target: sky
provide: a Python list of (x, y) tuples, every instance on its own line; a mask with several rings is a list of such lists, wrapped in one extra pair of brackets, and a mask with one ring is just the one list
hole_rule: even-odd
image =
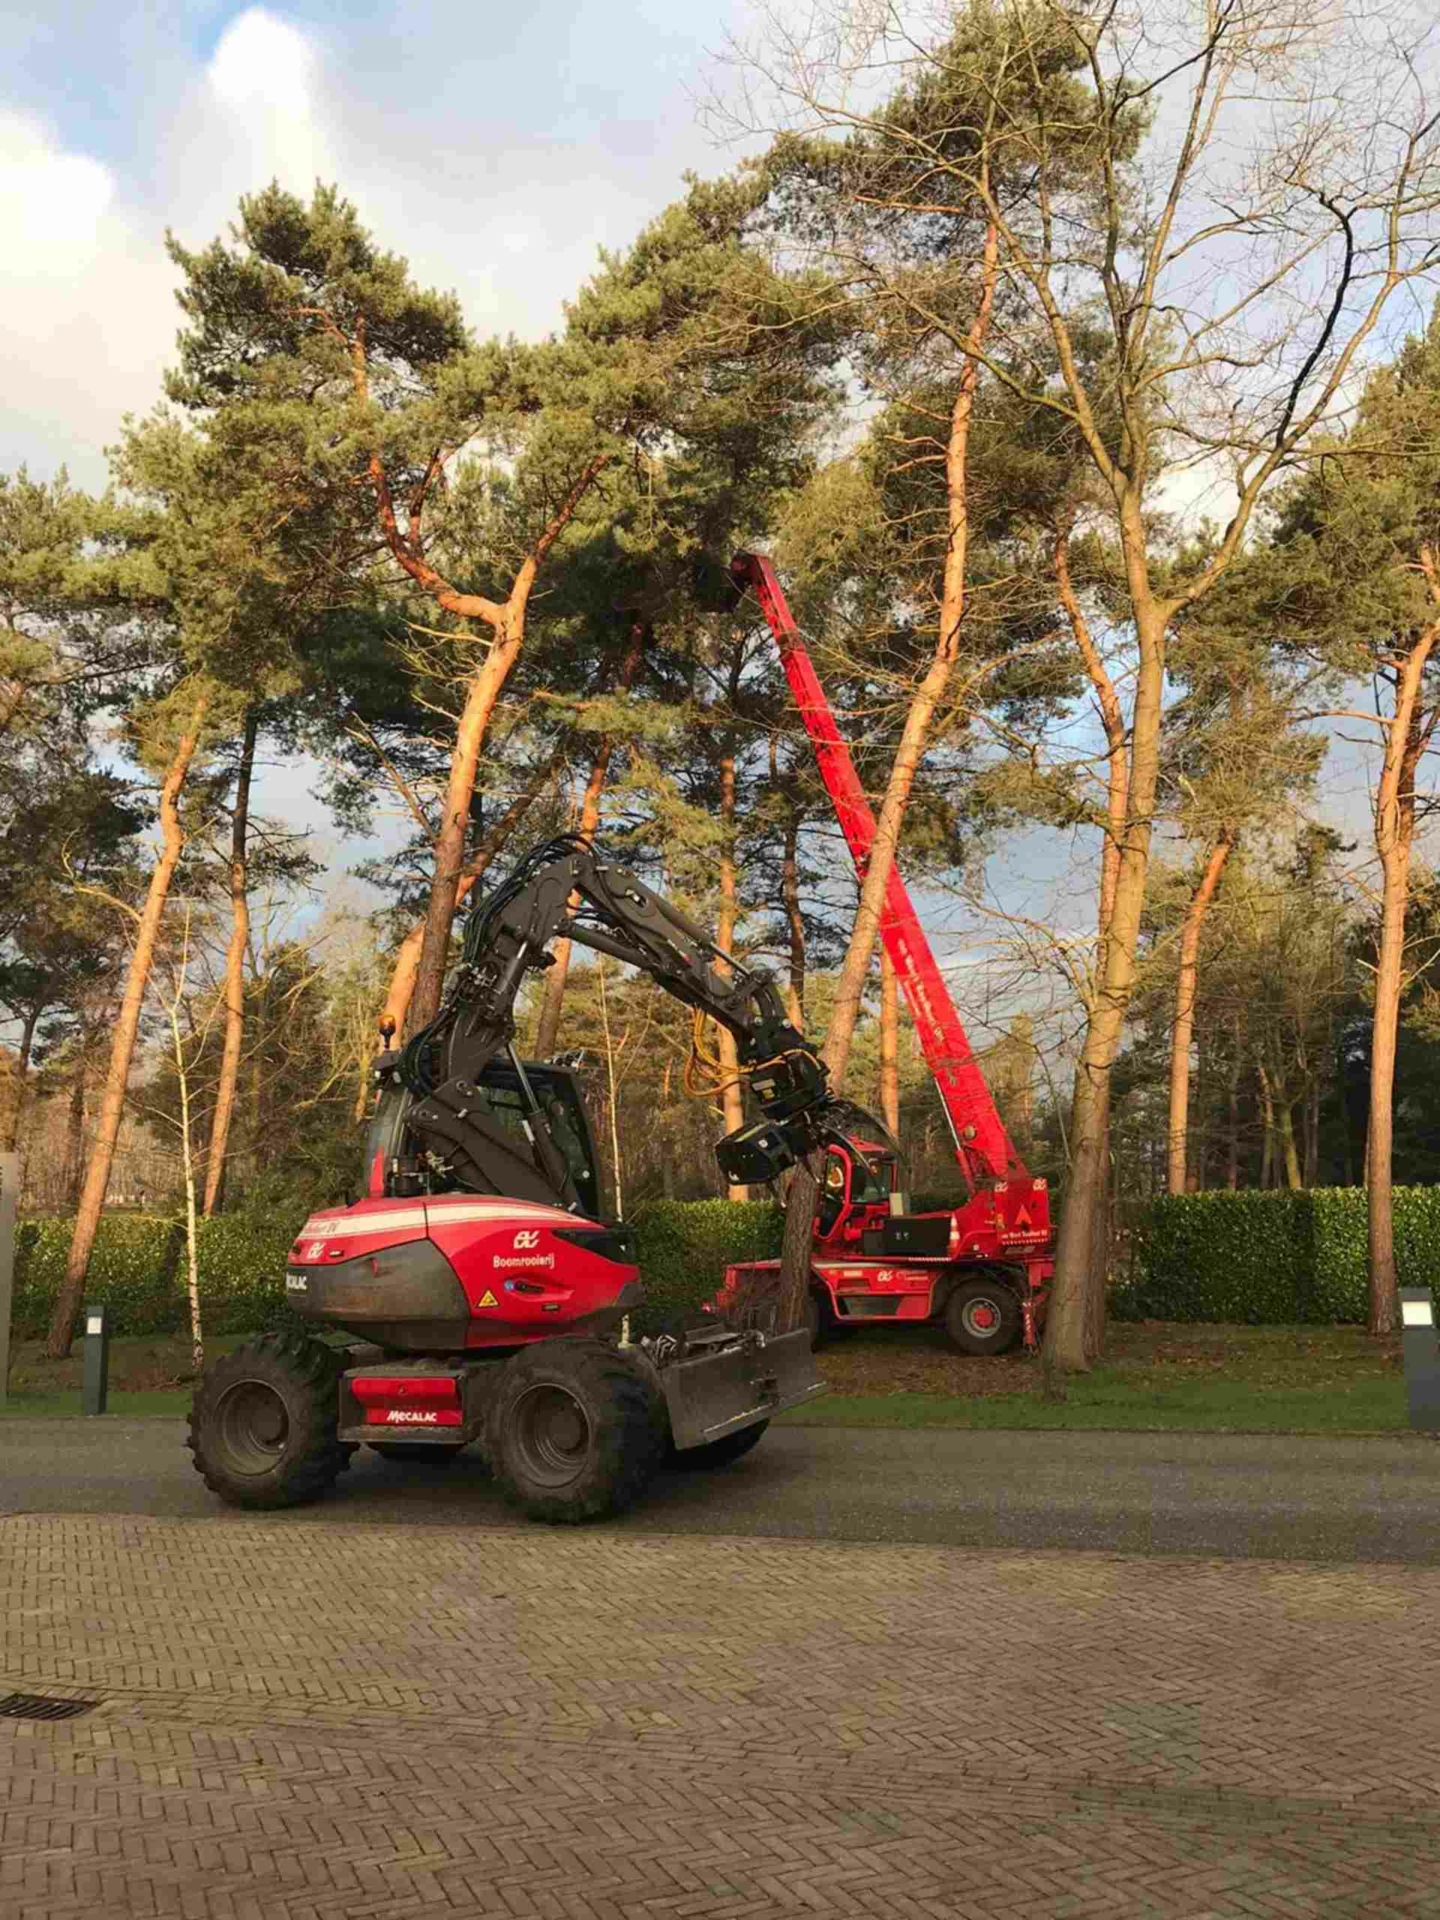
[(76, 482), (95, 486), (124, 413), (151, 407), (176, 333), (175, 274), (163, 251), (166, 227), (194, 247), (222, 232), (239, 196), (273, 178), (307, 193), (317, 176), (339, 182), (386, 244), (408, 256), (420, 279), (456, 291), (477, 330), (537, 336), (561, 321), (561, 302), (595, 264), (597, 248), (622, 245), (676, 193), (684, 167), (717, 173), (730, 161), (697, 123), (694, 95), (727, 31), (742, 20), (738, 0), (528, 0), (519, 7), (424, 0), (403, 9), (362, 0), (271, 8), (53, 0), (49, 6), (10, 11), (0, 101), (0, 469), (25, 461), (39, 474), (67, 463)]
[[(180, 320), (165, 232), (196, 249), (224, 231), (240, 196), (272, 179), (307, 194), (317, 177), (338, 183), (385, 245), (407, 256), (421, 282), (456, 291), (476, 332), (538, 337), (562, 323), (562, 303), (596, 266), (599, 248), (621, 248), (680, 191), (685, 169), (718, 174), (735, 161), (699, 124), (696, 100), (727, 33), (744, 25), (741, 0), (531, 0), (517, 6), (421, 0), (407, 7), (321, 0), (282, 9), (131, 1), (51, 0), (50, 7), (10, 13), (0, 99), (0, 471), (26, 464), (40, 478), (67, 467), (74, 483), (99, 489), (124, 418), (155, 405)], [(343, 868), (368, 849), (334, 842), (311, 795), (318, 771), (310, 763), (271, 764), (262, 769), (257, 802), (265, 812), (318, 828), (316, 856)]]
[[(408, 256), (420, 281), (456, 291), (475, 330), (536, 337), (562, 322), (562, 301), (593, 270), (600, 247), (621, 247), (679, 191), (682, 171), (723, 172), (737, 155), (715, 144), (696, 111), (728, 33), (746, 30), (745, 0), (531, 0), (522, 5), (316, 0), (282, 9), (157, 0), (52, 0), (48, 8), (11, 11), (0, 99), (0, 470), (23, 464), (42, 477), (65, 465), (79, 485), (104, 485), (104, 454), (126, 416), (154, 406), (179, 321), (165, 229), (197, 248), (224, 230), (239, 196), (272, 179), (306, 193), (317, 177), (338, 181), (384, 244)], [(1090, 916), (1086, 851), (1029, 833), (996, 854), (991, 876), (995, 897), (1040, 916)], [(264, 812), (317, 830), (315, 854), (339, 873), (367, 849), (332, 840), (316, 800), (314, 765), (269, 763), (257, 797)], [(1356, 752), (1341, 748), (1330, 770), (1328, 810), (1353, 837), (1365, 834), (1365, 769)], [(1224, 491), (1202, 477), (1186, 483), (1184, 501), (1223, 518)], [(986, 937), (976, 928), (943, 939), (956, 961), (981, 964)], [(936, 925), (957, 925), (936, 901)]]

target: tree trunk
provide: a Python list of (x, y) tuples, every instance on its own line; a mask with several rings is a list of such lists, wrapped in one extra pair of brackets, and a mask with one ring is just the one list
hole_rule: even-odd
[[(401, 1037), (405, 1032), (418, 973), (426, 923), (423, 918), (412, 927), (398, 948), (387, 994), (377, 1023), (380, 1034)], [(456, 894), (457, 909), (501, 852), (554, 771), (554, 759), (533, 786), (516, 796), (488, 833), (484, 843), (461, 875)], [(365, 1090), (356, 1118), (361, 1118), (368, 1095), (368, 1069)]]
[(1261, 1064), (1257, 1069), (1257, 1076), (1261, 1094), (1264, 1135), (1261, 1166), (1260, 1185), (1262, 1190), (1269, 1190), (1274, 1183), (1274, 1173), (1276, 1134), (1275, 1113), (1268, 1074)]
[(900, 1123), (899, 1104), (899, 1063), (898, 1052), (899, 1030), (898, 981), (893, 963), (882, 944), (879, 1040), (879, 1098), (881, 1117), (891, 1134), (898, 1140)]
[(1305, 1161), (1304, 1178), (1307, 1189), (1319, 1185), (1320, 1154), (1320, 1108), (1321, 1096), (1318, 1078), (1313, 1076), (1305, 1100)]
[[(572, 950), (572, 940), (563, 937), (552, 946), (552, 964), (545, 974), (545, 990), (535, 1045), (536, 1058), (543, 1060), (553, 1057), (557, 1042)], [(585, 839), (592, 839), (599, 825), (601, 798), (615, 744), (610, 736), (602, 735), (597, 744), (580, 811), (578, 831)], [(629, 692), (641, 661), (645, 628), (639, 625), (632, 628), (629, 645), (620, 665), (616, 682), (618, 691)], [(571, 895), (571, 912), (579, 905), (579, 896)]]
[(249, 939), (248, 872), (248, 823), (250, 794), (259, 723), (258, 709), (251, 707), (247, 712), (236, 781), (229, 876), (232, 928), (228, 947), (224, 985), (226, 1019), (223, 1052), (207, 1157), (203, 1217), (212, 1218), (219, 1201), (238, 1083), (244, 1032), (244, 968)]
[(412, 1034), (432, 1022), (440, 1005), (449, 956), (452, 926), (465, 862), (465, 848), (480, 752), (494, 708), (521, 647), (523, 631), (523, 614), (498, 632), (481, 668), (472, 679), (460, 719), (448, 777), (444, 810), (435, 844), (435, 867), (420, 945), (408, 1025)]
[(1374, 992), (1368, 1137), (1367, 1141), (1369, 1329), (1374, 1336), (1392, 1334), (1400, 1321), (1393, 1227), (1393, 1104), (1395, 1059), (1402, 988), (1411, 858), (1416, 816), (1415, 774), (1440, 714), (1440, 706), (1426, 711), (1421, 702), (1422, 681), (1429, 657), (1440, 637), (1440, 622), (1422, 633), (1397, 674), (1394, 712), (1387, 729), (1375, 807), (1375, 836), (1382, 869), (1382, 902)]
[(3, 1131), (0, 1135), (0, 1150), (16, 1152), (21, 1135), (21, 1125), (29, 1078), (29, 1068), (36, 1029), (44, 1008), (35, 1004), (27, 1010), (22, 1029), (21, 1039), (11, 1080), (11, 1097), (5, 1114)]
[(67, 1170), (66, 1207), (71, 1213), (78, 1208), (83, 1184), (84, 1166), (84, 1143), (86, 1108), (86, 1063), (82, 1052), (77, 1068), (68, 1109), (66, 1162)]
[(1398, 1285), (1393, 1238), (1393, 1112), (1394, 1070), (1402, 986), (1413, 805), (1411, 794), (1411, 820), (1401, 825), (1388, 852), (1382, 855), (1383, 884), (1379, 948), (1375, 975), (1370, 1084), (1370, 1115), (1367, 1145), (1369, 1309), (1369, 1331), (1377, 1335), (1393, 1333), (1399, 1318)]
[(804, 1019), (804, 994), (806, 970), (806, 934), (800, 903), (798, 873), (798, 849), (799, 815), (793, 809), (786, 823), (782, 869), (782, 890), (788, 933), (788, 970), (787, 1011), (792, 1024), (803, 1031)]
[(1289, 1098), (1281, 1098), (1278, 1108), (1278, 1116), (1287, 1187), (1292, 1191), (1299, 1191), (1304, 1184), (1293, 1121), (1293, 1108)]
[(1069, 1188), (1057, 1238), (1055, 1275), (1046, 1320), (1044, 1358), (1051, 1373), (1087, 1371), (1088, 1294), (1103, 1281), (1093, 1272), (1096, 1220), (1107, 1166), (1110, 1075), (1121, 1041), (1134, 982), (1135, 960), (1145, 895), (1159, 765), (1167, 608), (1153, 597), (1144, 581), (1145, 532), (1138, 499), (1130, 499), (1122, 515), (1122, 531), (1130, 564), (1131, 596), (1140, 657), (1133, 705), (1125, 824), (1096, 993), (1089, 1009), (1079, 1071), (1083, 1085), (1076, 1088)]
[(46, 1347), (48, 1357), (59, 1360), (70, 1352), (73, 1319), (80, 1302), (112, 1168), (143, 1004), (169, 887), (185, 841), (178, 803), (198, 743), (209, 696), (200, 696), (164, 779), (160, 799), (162, 850), (153, 871), (144, 907), (139, 917), (126, 986), (114, 1032), (96, 1134), (74, 1227), (65, 1274), (52, 1316)]
[(1228, 1083), (1228, 1112), (1226, 1184), (1230, 1191), (1238, 1190), (1240, 1153), (1240, 1100), (1239, 1096), (1242, 1058), (1239, 1013), (1237, 1008), (1232, 1026), (1233, 1052)]
[[(1110, 945), (1129, 810), (1131, 770), (1126, 750), (1126, 726), (1119, 696), (1094, 640), (1074, 586), (1069, 565), (1070, 524), (1058, 528), (1053, 548), (1053, 570), (1059, 597), (1096, 699), (1106, 739), (1106, 808), (1097, 915), (1096, 978), (1103, 985), (1110, 962)], [(1088, 1199), (1088, 1253), (1075, 1301), (1067, 1298), (1067, 1339), (1093, 1360), (1103, 1348), (1106, 1277), (1111, 1236), (1110, 1149), (1110, 1106), (1108, 1076), (1098, 1099), (1079, 1084), (1094, 1072), (1081, 1057), (1072, 1098), (1070, 1193), (1076, 1186), (1074, 1149), (1083, 1125), (1100, 1132), (1086, 1141), (1086, 1165), (1097, 1186)], [(1045, 1393), (1057, 1398), (1056, 1373), (1066, 1367), (1047, 1335)], [(1047, 1329), (1056, 1304), (1053, 1296), (1047, 1316)]]
[(1203, 924), (1236, 838), (1235, 830), (1227, 824), (1218, 834), (1186, 910), (1181, 932), (1175, 1013), (1170, 1062), (1167, 1176), (1168, 1191), (1173, 1195), (1186, 1192), (1190, 1057), (1193, 1040), (1198, 970), (1198, 952)]
[[(953, 406), (946, 452), (947, 542), (936, 641), (931, 663), (911, 699), (877, 818), (873, 845), (864, 870), (856, 916), (837, 981), (830, 1023), (821, 1055), (836, 1086), (842, 1080), (877, 937), (885, 894), (913, 784), (923, 756), (933, 715), (948, 685), (958, 653), (966, 598), (969, 529), (968, 452), (981, 352), (989, 329), (998, 275), (999, 233), (992, 221), (985, 235), (980, 301), (967, 336), (967, 355)], [(809, 1236), (818, 1201), (822, 1157), (813, 1155), (796, 1167), (787, 1196), (787, 1220), (782, 1257), (778, 1327), (787, 1329), (801, 1324), (809, 1285)], [(803, 1247), (798, 1227), (792, 1234), (789, 1216), (793, 1208), (808, 1222)]]
[[(719, 863), (719, 905), (715, 945), (724, 953), (733, 952), (738, 909), (735, 852), (736, 791), (736, 765), (733, 747), (720, 760), (721, 849)], [(744, 1097), (736, 1037), (726, 1028), (719, 1028), (718, 1048), (724, 1079), (721, 1097), (725, 1131), (729, 1134), (745, 1125)], [(751, 1198), (748, 1186), (728, 1186), (728, 1199), (739, 1204)]]

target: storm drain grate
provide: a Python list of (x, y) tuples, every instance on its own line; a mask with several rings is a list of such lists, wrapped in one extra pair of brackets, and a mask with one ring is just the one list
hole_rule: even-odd
[(82, 1715), (92, 1710), (99, 1702), (92, 1700), (57, 1699), (15, 1692), (0, 1699), (0, 1718), (42, 1721), (62, 1721)]

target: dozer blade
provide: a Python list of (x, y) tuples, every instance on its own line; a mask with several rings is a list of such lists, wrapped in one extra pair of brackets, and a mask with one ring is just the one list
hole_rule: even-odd
[(711, 1442), (826, 1392), (825, 1384), (817, 1379), (808, 1331), (803, 1328), (777, 1337), (755, 1332), (705, 1334), (691, 1337), (681, 1358), (660, 1369), (676, 1449), (683, 1450)]

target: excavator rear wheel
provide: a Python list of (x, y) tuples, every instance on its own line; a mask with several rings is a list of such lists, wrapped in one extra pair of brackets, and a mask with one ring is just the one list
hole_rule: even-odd
[(206, 1369), (196, 1391), (189, 1420), (189, 1448), (206, 1485), (231, 1506), (262, 1510), (284, 1508), (321, 1497), (347, 1466), (356, 1447), (338, 1440), (338, 1383), (344, 1362), (334, 1350), (304, 1333), (271, 1333), (252, 1340)]
[(643, 1493), (665, 1449), (669, 1429), (663, 1402), (644, 1367), (617, 1348), (597, 1340), (556, 1338), (523, 1349), (505, 1364), (488, 1413), (487, 1444), (495, 1478), (508, 1501), (531, 1519), (560, 1524), (588, 1521), (625, 1509)]
[(1023, 1317), (1020, 1302), (1014, 1290), (1003, 1278), (975, 1278), (956, 1286), (946, 1305), (945, 1322), (950, 1341), (963, 1352), (980, 1355), (997, 1355), (1008, 1351), (1020, 1337), (1023, 1327)]

